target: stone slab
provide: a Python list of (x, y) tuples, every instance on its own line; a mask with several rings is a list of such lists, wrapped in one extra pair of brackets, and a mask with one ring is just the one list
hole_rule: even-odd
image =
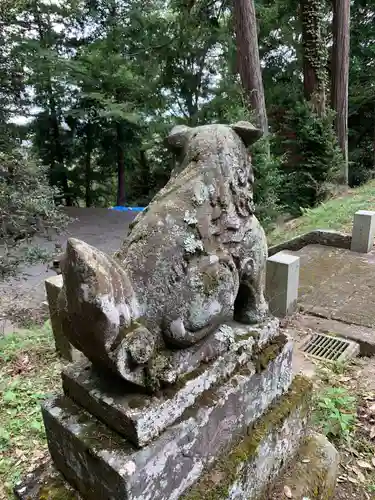
[(292, 341), (285, 339), (286, 343), (279, 354), (268, 362), (259, 358), (257, 363), (250, 363), (233, 376), (225, 383), (202, 394), (198, 401), (182, 415), (178, 423), (168, 428), (164, 433), (143, 449), (137, 449), (65, 396), (60, 396), (47, 401), (42, 408), (49, 449), (55, 466), (82, 495), (87, 500), (102, 498), (137, 500), (177, 500), (201, 476), (203, 471), (258, 419), (262, 416), (272, 403), (289, 389), (292, 379)]
[[(214, 385), (224, 381), (242, 366), (251, 361), (254, 354), (254, 348), (258, 350), (265, 346), (266, 342), (272, 341), (279, 332), (278, 321), (273, 319), (261, 327), (251, 327), (232, 322), (219, 331), (219, 338), (217, 342), (225, 340), (224, 331), (231, 339), (229, 350), (210, 363), (203, 363), (186, 377), (181, 378), (178, 383), (153, 395), (148, 395), (134, 391), (130, 392), (128, 387), (119, 379), (110, 375), (96, 372), (88, 361), (69, 365), (62, 373), (64, 393), (76, 403), (87, 410), (117, 432), (123, 435), (139, 447), (146, 445), (180, 417), (187, 408), (191, 407), (200, 396)], [(170, 370), (179, 370), (177, 363), (184, 353), (177, 352), (175, 361), (176, 367)]]
[(278, 478), (277, 482), (269, 492), (267, 496), (268, 500), (278, 500), (285, 497), (284, 492), (284, 486), (287, 484), (291, 491), (293, 500), (303, 500), (309, 498), (321, 498), (325, 500), (330, 500), (334, 498), (335, 493), (336, 481), (339, 470), (339, 454), (333, 444), (323, 435), (313, 433), (307, 437), (305, 443), (301, 447), (296, 458), (283, 475)]
[(369, 254), (361, 254), (342, 249), (317, 245), (311, 245), (292, 253), (301, 257), (299, 301), (302, 311), (327, 318), (354, 324), (371, 328), (375, 327), (375, 316), (371, 313), (375, 308), (375, 293), (374, 286), (375, 264), (375, 252), (373, 248)]
[(297, 453), (301, 443), (306, 436), (310, 415), (312, 388), (312, 383), (302, 377), (296, 377), (288, 393), (281, 398), (253, 427), (248, 429), (247, 433), (224, 455), (219, 458), (212, 467), (193, 487), (181, 500), (209, 500), (213, 499), (228, 500), (252, 500), (269, 499), (267, 492), (269, 486)]

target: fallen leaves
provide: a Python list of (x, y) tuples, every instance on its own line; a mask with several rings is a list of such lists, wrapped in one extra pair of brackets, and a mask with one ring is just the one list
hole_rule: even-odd
[(361, 468), (370, 470), (374, 467), (371, 464), (363, 460), (357, 460), (357, 465)]

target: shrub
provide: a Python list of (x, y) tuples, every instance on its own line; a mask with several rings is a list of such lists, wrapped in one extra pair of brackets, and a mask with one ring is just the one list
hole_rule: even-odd
[(279, 132), (280, 147), (285, 153), (285, 160), (283, 164), (284, 181), (280, 193), (281, 201), (289, 208), (290, 212), (297, 216), (301, 214), (303, 208), (313, 207), (325, 200), (331, 191), (332, 187), (338, 183), (340, 175), (340, 170), (343, 160), (332, 125), (333, 115), (329, 113), (323, 117), (317, 115), (307, 102), (301, 102), (285, 113)]
[(281, 167), (282, 165), (282, 157), (279, 157), (272, 153), (269, 153), (270, 147), (272, 152), (273, 140), (272, 136), (267, 138), (263, 138), (254, 144), (251, 153), (255, 179), (254, 188), (254, 200), (256, 208), (256, 212), (257, 216), (266, 230), (271, 229), (273, 224), (282, 211), (280, 199), (280, 191), (283, 180)]
[(47, 259), (46, 252), (42, 251), (35, 245), (23, 245), (25, 240), (29, 242), (34, 235), (49, 237), (53, 231), (58, 231), (64, 228), (68, 220), (64, 213), (57, 207), (55, 202), (59, 195), (56, 189), (49, 186), (44, 170), (35, 163), (26, 155), (15, 150), (10, 154), (0, 153), (0, 243), (1, 247), (0, 260), (0, 279), (16, 273), (18, 266), (24, 263)]

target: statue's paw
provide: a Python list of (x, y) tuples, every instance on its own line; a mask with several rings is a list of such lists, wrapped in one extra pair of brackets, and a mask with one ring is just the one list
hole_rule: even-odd
[(234, 314), (234, 319), (239, 322), (246, 324), (256, 324), (264, 322), (268, 318), (269, 314), (269, 309), (267, 303), (261, 305), (257, 308), (245, 310), (238, 312)]
[(126, 335), (125, 339), (123, 341), (125, 344), (130, 356), (132, 362), (136, 364), (145, 364), (151, 359), (154, 354), (156, 347), (156, 338), (147, 328), (143, 326), (139, 326), (134, 330)]

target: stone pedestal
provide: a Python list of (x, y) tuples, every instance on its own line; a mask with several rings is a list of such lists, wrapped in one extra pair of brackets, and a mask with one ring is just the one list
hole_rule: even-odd
[(45, 279), (45, 288), (49, 309), (51, 325), (54, 337), (56, 350), (62, 357), (68, 361), (74, 361), (79, 360), (82, 356), (80, 352), (72, 346), (66, 337), (63, 332), (62, 325), (58, 313), (58, 297), (63, 285), (63, 278), (61, 274)]
[[(306, 434), (311, 402), (311, 385), (305, 378), (292, 378), (292, 343), (288, 337), (280, 333), (277, 320), (271, 321), (254, 329), (238, 324), (230, 326), (236, 333), (227, 351), (194, 369), (172, 386), (152, 395), (138, 393), (111, 375), (96, 372), (88, 362), (76, 362), (63, 371), (64, 394), (48, 400), (42, 408), (49, 449), (54, 465), (84, 500), (153, 500), (240, 499), (259, 500), (287, 463), (295, 456)], [(18, 498), (38, 499), (40, 494), (34, 480), (33, 488), (27, 483), (16, 488)], [(43, 479), (45, 489), (47, 484), (55, 485), (58, 479), (50, 473), (50, 481)], [(67, 499), (76, 498), (71, 491), (60, 485)]]

